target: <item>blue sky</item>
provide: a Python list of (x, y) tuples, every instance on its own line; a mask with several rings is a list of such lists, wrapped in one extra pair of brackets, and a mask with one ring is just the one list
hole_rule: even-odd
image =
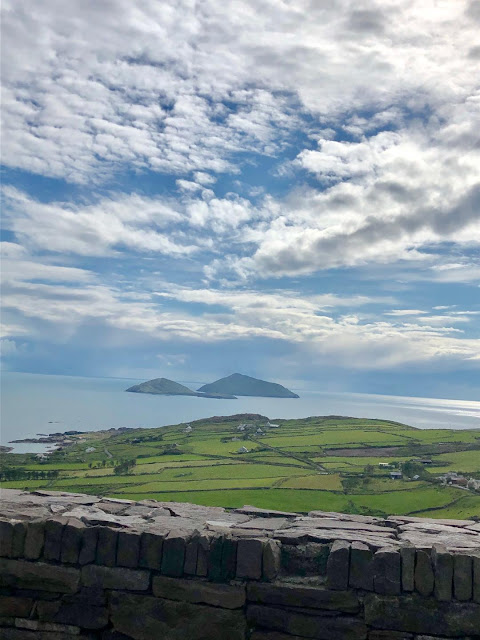
[(4, 0), (2, 24), (3, 93), (2, 106), (2, 365), (8, 370), (64, 374), (208, 380), (236, 371), (309, 388), (478, 399), (480, 359), (480, 178), (479, 3), (454, 0), (415, 2), (404, 0), (315, 2), (274, 0), (222, 2), (45, 0)]

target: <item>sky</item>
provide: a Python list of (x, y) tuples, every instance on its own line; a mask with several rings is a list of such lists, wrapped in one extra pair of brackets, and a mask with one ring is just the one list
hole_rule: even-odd
[(68, 0), (4, 0), (2, 22), (2, 369), (34, 373), (209, 381), (236, 371), (308, 389), (479, 399), (480, 377), (480, 2), (463, 0), (293, 0)]

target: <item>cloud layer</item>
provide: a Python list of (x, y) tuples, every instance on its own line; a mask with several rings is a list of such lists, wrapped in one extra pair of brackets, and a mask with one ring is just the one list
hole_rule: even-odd
[(28, 358), (28, 349), (15, 349), (23, 340), (82, 343), (81, 328), (94, 323), (111, 332), (113, 343), (145, 341), (157, 355), (171, 341), (171, 358), (184, 353), (184, 345), (258, 341), (287, 344), (302, 358), (314, 357), (343, 367), (385, 369), (421, 364), (467, 368), (480, 361), (478, 283), (480, 279), (480, 86), (478, 76), (480, 14), (474, 1), (415, 2), (407, 0), (284, 3), (280, 0), (193, 3), (188, 1), (73, 0), (66, 5), (58, 0), (5, 0), (3, 7), (2, 160), (6, 169), (3, 191), (4, 320), (7, 327), (6, 358)]

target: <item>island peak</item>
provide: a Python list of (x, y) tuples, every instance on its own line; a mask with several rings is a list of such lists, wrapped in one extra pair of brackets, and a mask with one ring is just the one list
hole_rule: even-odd
[(197, 390), (201, 393), (226, 393), (238, 396), (275, 397), (280, 398), (298, 398), (299, 396), (278, 383), (269, 382), (238, 373), (235, 373), (209, 384), (204, 385)]

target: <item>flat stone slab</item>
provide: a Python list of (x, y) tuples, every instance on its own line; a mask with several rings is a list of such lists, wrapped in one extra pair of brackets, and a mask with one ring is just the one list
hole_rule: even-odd
[(39, 490), (32, 493), (14, 489), (2, 489), (0, 503), (0, 520), (13, 521), (50, 520), (54, 517), (75, 518), (85, 524), (87, 529), (96, 527), (105, 528), (148, 531), (166, 536), (174, 530), (183, 534), (198, 535), (225, 535), (240, 540), (259, 538), (277, 540), (286, 545), (299, 545), (309, 543), (319, 543), (330, 544), (336, 540), (361, 543), (374, 550), (387, 546), (398, 548), (410, 543), (420, 549), (428, 549), (437, 544), (443, 544), (448, 552), (452, 550), (470, 552), (480, 551), (480, 524), (470, 520), (456, 520), (425, 518), (410, 516), (392, 516), (386, 519), (354, 514), (345, 514), (316, 510), (310, 512), (308, 516), (284, 511), (264, 509), (249, 505), (229, 511), (221, 507), (214, 507), (174, 502), (160, 502), (150, 499), (137, 501), (111, 498), (100, 498), (79, 493)]

